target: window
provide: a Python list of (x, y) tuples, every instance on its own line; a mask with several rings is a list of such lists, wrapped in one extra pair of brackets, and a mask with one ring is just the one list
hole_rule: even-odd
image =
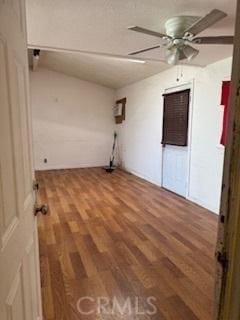
[(164, 96), (163, 126), (162, 144), (167, 144), (179, 146), (187, 146), (188, 140), (188, 123), (189, 107), (190, 89), (185, 90), (162, 95)]

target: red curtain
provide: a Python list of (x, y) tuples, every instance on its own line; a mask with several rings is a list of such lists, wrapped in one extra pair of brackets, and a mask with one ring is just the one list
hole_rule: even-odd
[(223, 81), (222, 84), (222, 90), (221, 103), (224, 107), (223, 123), (223, 127), (222, 132), (220, 144), (225, 145), (226, 144), (227, 134), (228, 115), (229, 111), (229, 101), (230, 85), (230, 81)]

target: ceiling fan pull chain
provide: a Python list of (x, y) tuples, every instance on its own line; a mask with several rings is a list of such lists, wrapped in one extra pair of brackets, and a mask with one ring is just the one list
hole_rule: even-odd
[(175, 66), (177, 67), (177, 77), (176, 81), (179, 82), (180, 78), (179, 80), (179, 65)]
[(181, 70), (181, 78), (183, 78), (183, 66), (184, 65), (180, 64)]

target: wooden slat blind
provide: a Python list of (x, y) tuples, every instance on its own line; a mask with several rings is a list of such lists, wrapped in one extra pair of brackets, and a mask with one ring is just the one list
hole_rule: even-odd
[(181, 146), (187, 146), (188, 140), (188, 125), (189, 105), (190, 89), (185, 90), (162, 95), (164, 96), (163, 128), (162, 144), (167, 144)]

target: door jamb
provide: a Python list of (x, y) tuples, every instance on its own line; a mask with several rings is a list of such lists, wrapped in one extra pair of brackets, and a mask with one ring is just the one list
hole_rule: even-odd
[(222, 265), (218, 263), (217, 268), (215, 298), (215, 310), (214, 319), (221, 320), (229, 319), (236, 320), (240, 319), (240, 304), (239, 300), (240, 292), (240, 71), (240, 0), (237, 3), (234, 48), (231, 83), (230, 98), (228, 126), (228, 135), (225, 153), (223, 181), (222, 189), (221, 204), (218, 232), (218, 238), (216, 251), (224, 256), (226, 264)]

